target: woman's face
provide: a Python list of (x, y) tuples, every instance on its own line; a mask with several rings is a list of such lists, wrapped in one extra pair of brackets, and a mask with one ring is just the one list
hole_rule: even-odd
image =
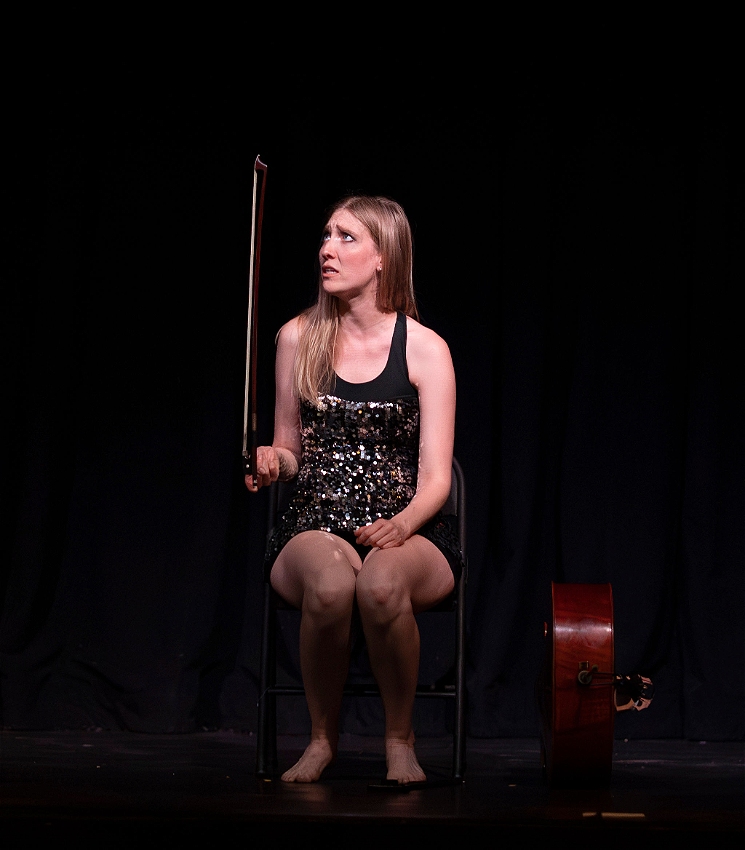
[(349, 210), (341, 210), (332, 216), (324, 230), (319, 256), (323, 286), (327, 293), (341, 297), (348, 297), (359, 294), (369, 287), (377, 285), (377, 276), (380, 269), (382, 256), (369, 231)]

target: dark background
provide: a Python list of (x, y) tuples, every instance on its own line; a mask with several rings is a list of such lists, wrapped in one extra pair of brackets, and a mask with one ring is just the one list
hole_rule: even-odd
[[(388, 194), (404, 204), (415, 232), (415, 281), (423, 320), (448, 340), (458, 377), (456, 453), (465, 469), (469, 491), (468, 728), (473, 737), (524, 737), (539, 733), (534, 688), (544, 648), (543, 623), (551, 620), (550, 582), (612, 583), (617, 671), (649, 674), (657, 691), (649, 711), (617, 716), (618, 737), (741, 740), (744, 736), (743, 649), (744, 483), (741, 289), (743, 278), (743, 176), (735, 67), (724, 54), (707, 61), (690, 45), (672, 57), (653, 49), (612, 50), (600, 40), (590, 56), (505, 62), (478, 46), (401, 66), (396, 53), (351, 43), (353, 61), (300, 60), (279, 39), (270, 43), (261, 79), (248, 59), (230, 61), (48, 68), (36, 76), (34, 89), (9, 87), (10, 151), (5, 160), (8, 253), (3, 291), (3, 543), (0, 638), (0, 723), (10, 729), (124, 729), (152, 733), (255, 728), (266, 495), (250, 496), (243, 487), (241, 461), (251, 189), (256, 155), (268, 165), (259, 302), (260, 429), (262, 441), (271, 439), (274, 333), (314, 297), (317, 242), (327, 206), (347, 191)], [(379, 733), (380, 717), (374, 708), (352, 708), (344, 716), (347, 731)], [(447, 666), (447, 651), (425, 625), (423, 670)], [(417, 714), (419, 734), (439, 734), (449, 719), (428, 706)], [(307, 721), (301, 703), (282, 714), (283, 729), (304, 732)], [(292, 640), (284, 666), (294, 671)]]

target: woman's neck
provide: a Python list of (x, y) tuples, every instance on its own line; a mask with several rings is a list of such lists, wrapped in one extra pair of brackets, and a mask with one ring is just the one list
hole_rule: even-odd
[(383, 312), (376, 308), (375, 309), (359, 311), (350, 310), (340, 314), (340, 331), (343, 335), (355, 338), (373, 336), (380, 334), (388, 335), (388, 331), (395, 321), (396, 312)]

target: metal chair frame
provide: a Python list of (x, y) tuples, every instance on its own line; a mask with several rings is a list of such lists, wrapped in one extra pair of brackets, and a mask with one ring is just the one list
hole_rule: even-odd
[[(461, 782), (465, 780), (466, 760), (466, 688), (465, 681), (467, 554), (466, 545), (466, 487), (463, 471), (457, 459), (453, 458), (451, 492), (442, 512), (455, 516), (464, 558), (464, 567), (452, 593), (438, 605), (422, 613), (454, 612), (455, 627), (453, 676), (441, 679), (435, 684), (417, 686), (416, 698), (438, 698), (454, 702), (452, 765), (452, 781)], [(277, 683), (277, 617), (280, 610), (297, 610), (282, 600), (266, 579), (264, 586), (262, 641), (260, 665), (260, 693), (258, 709), (256, 776), (267, 779), (277, 774), (277, 697), (305, 694), (302, 685), (284, 684)], [(348, 681), (344, 690), (344, 695), (358, 697), (379, 696), (379, 689), (375, 682), (361, 684)], [(282, 501), (284, 485), (274, 483), (270, 495), (268, 523), (269, 529), (273, 527)]]

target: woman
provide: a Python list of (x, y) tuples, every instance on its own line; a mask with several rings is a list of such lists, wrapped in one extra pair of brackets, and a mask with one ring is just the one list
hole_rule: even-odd
[(450, 491), (456, 400), (454, 370), (448, 346), (436, 333), (419, 323), (412, 280), (412, 239), (408, 221), (401, 206), (388, 198), (357, 196), (341, 200), (330, 212), (319, 251), (320, 279), (317, 303), (281, 327), (277, 338), (275, 427), (272, 445), (257, 449), (257, 482), (247, 475), (246, 485), (252, 492), (277, 480), (297, 479), (295, 495), (274, 530), (266, 552), (272, 588), (301, 612), (300, 663), (311, 722), (311, 740), (302, 757), (281, 778), (289, 782), (316, 782), (337, 751), (342, 693), (349, 666), (353, 609), (358, 608), (371, 666), (381, 693), (385, 714), (386, 778), (404, 784), (426, 780), (415, 753), (412, 719), (419, 664), (419, 636), (415, 615), (435, 605), (451, 592), (462, 561), (455, 529), (439, 513)]

